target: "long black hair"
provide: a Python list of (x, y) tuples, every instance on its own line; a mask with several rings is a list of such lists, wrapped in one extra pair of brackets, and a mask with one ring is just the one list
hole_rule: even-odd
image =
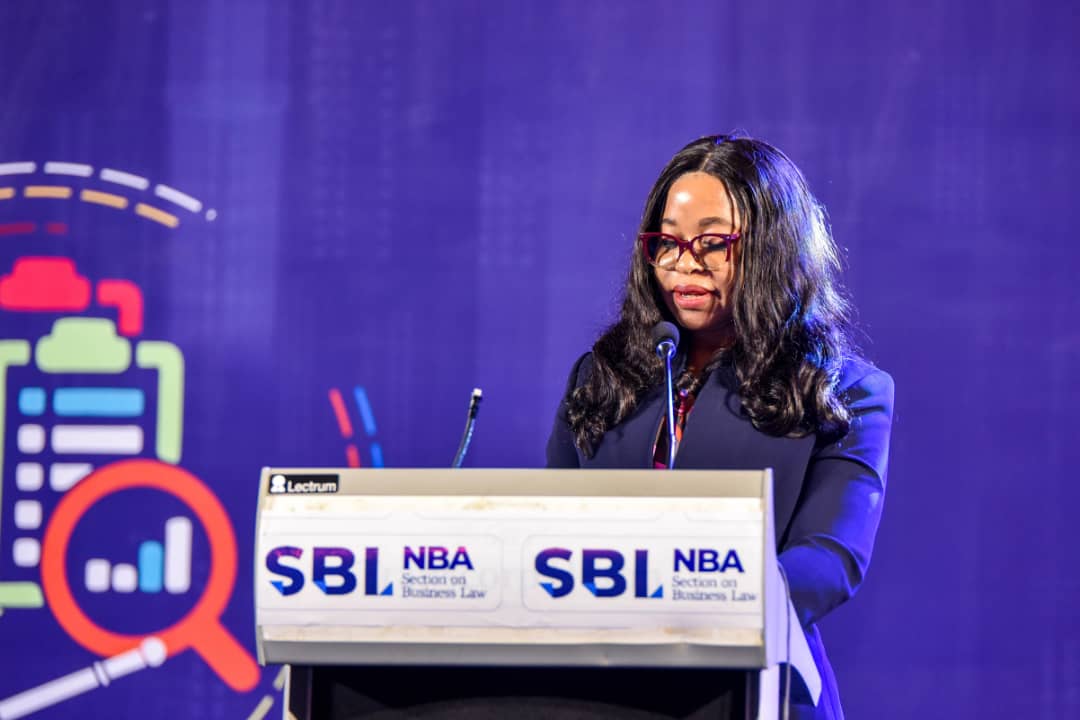
[[(851, 415), (836, 392), (842, 363), (851, 352), (849, 306), (839, 286), (840, 261), (820, 204), (813, 197), (800, 170), (780, 150), (758, 139), (726, 135), (701, 138), (680, 150), (659, 175), (646, 201), (639, 232), (658, 232), (669, 189), (678, 177), (690, 172), (705, 172), (722, 181), (742, 221), (733, 294), (734, 345), (715, 354), (706, 371), (727, 358), (733, 366), (743, 410), (758, 430), (775, 436), (802, 435), (815, 432), (842, 437), (848, 430)], [(659, 295), (655, 274), (635, 240), (620, 316), (593, 345), (591, 373), (568, 397), (568, 420), (579, 448), (590, 456), (604, 433), (627, 417), (647, 392), (663, 380), (663, 366), (651, 347), (650, 330), (660, 319), (675, 322)]]

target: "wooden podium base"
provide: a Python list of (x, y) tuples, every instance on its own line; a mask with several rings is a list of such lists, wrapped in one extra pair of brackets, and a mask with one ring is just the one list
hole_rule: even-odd
[(407, 718), (438, 720), (553, 720), (654, 720), (678, 718), (688, 720), (742, 719), (753, 716), (746, 699), (755, 696), (756, 672), (703, 669), (414, 666), (293, 666), (290, 671), (289, 711), (298, 720), (397, 720)]

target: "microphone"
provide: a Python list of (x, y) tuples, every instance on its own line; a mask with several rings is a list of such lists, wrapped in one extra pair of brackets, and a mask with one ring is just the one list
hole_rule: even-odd
[(479, 388), (474, 388), (471, 394), (467, 417), (466, 425), (456, 453), (451, 466), (453, 468), (460, 468), (472, 438), (480, 403), (482, 399), (482, 390)]
[(668, 456), (667, 469), (673, 469), (676, 449), (676, 436), (674, 402), (673, 379), (671, 361), (679, 341), (679, 330), (673, 323), (661, 321), (652, 328), (651, 336), (655, 352), (664, 362), (665, 367), (667, 418)]
[(666, 358), (669, 359), (673, 356), (680, 339), (679, 329), (672, 323), (665, 321), (661, 321), (652, 328), (651, 334), (653, 345), (658, 356), (662, 359)]

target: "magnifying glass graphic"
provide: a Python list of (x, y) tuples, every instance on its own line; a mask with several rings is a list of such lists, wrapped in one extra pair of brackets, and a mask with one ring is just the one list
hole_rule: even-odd
[[(96, 470), (65, 494), (52, 514), (43, 539), (41, 566), (42, 584), (47, 603), (59, 623), (76, 642), (88, 650), (104, 657), (113, 656), (140, 647), (145, 641), (156, 639), (164, 644), (165, 657), (171, 657), (189, 648), (195, 651), (230, 688), (238, 692), (250, 691), (259, 681), (260, 671), (253, 657), (221, 623), (220, 618), (231, 596), (236, 576), (237, 550), (235, 537), (230, 520), (219, 500), (200, 480), (184, 469), (155, 460), (131, 459), (110, 464)], [(161, 631), (143, 635), (121, 634), (103, 628), (86, 615), (75, 599), (68, 582), (67, 554), (72, 534), (83, 515), (99, 501), (117, 492), (136, 488), (149, 488), (174, 496), (188, 507), (203, 525), (208, 539), (211, 555), (210, 574), (203, 594), (185, 616)]]

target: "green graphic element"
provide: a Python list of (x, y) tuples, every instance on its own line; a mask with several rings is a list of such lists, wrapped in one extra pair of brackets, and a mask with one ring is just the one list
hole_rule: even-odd
[[(85, 372), (119, 374), (127, 370), (131, 363), (131, 345), (128, 340), (117, 335), (115, 323), (111, 320), (98, 318), (71, 317), (57, 319), (50, 334), (40, 339), (37, 345), (36, 364), (42, 371), (50, 373), (73, 372)], [(177, 465), (181, 456), (183, 416), (184, 360), (181, 352), (174, 344), (164, 341), (141, 341), (136, 344), (135, 355), (137, 368), (158, 370), (158, 384), (156, 430), (156, 454), (162, 461)]]
[(184, 362), (182, 354), (174, 344), (163, 341), (141, 341), (136, 348), (136, 363), (139, 368), (158, 369), (158, 385), (156, 435), (156, 454), (162, 461), (174, 464), (179, 462), (181, 453), (183, 414)]
[(43, 594), (38, 584), (34, 582), (0, 582), (0, 614), (2, 614), (3, 608), (36, 609), (44, 606)]
[[(3, 468), (4, 440), (7, 436), (3, 409), (6, 407), (7, 368), (13, 366), (24, 366), (30, 362), (30, 343), (23, 340), (0, 340), (0, 473)], [(34, 583), (24, 583), (20, 582), (8, 583), (0, 582), (0, 615), (5, 607), (39, 607), (43, 604), (40, 588)], [(2, 483), (0, 483), (0, 507), (2, 507)], [(24, 604), (33, 601), (36, 596), (36, 604)]]
[(114, 322), (104, 318), (69, 317), (58, 319), (54, 324), (51, 333), (38, 341), (36, 349), (36, 364), (43, 371), (49, 373), (121, 373), (129, 368), (131, 361), (131, 348), (128, 340), (117, 336)]

